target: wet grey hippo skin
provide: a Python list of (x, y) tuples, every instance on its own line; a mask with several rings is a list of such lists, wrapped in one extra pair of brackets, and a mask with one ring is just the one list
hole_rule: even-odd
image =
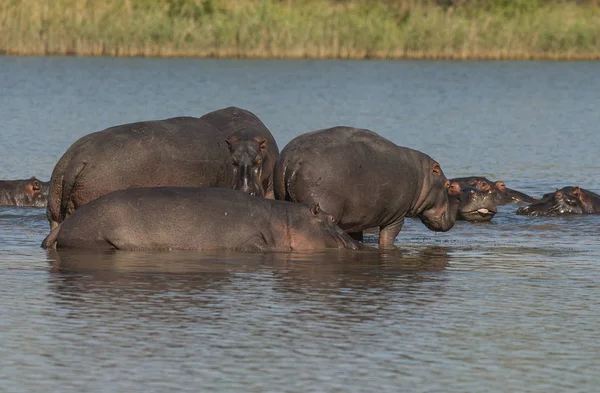
[(200, 118), (216, 127), (225, 138), (232, 155), (232, 168), (234, 176), (234, 188), (251, 195), (265, 196), (270, 199), (274, 199), (273, 184), (273, 169), (279, 153), (277, 143), (269, 130), (257, 116), (246, 110), (235, 107), (229, 107), (208, 113)]
[(536, 201), (537, 199), (521, 192), (506, 187), (503, 181), (491, 181), (485, 177), (477, 176), (472, 176), (470, 177), (465, 177), (450, 179), (451, 182), (457, 182), (462, 187), (471, 186), (483, 191), (491, 190), (494, 194), (497, 205), (500, 206), (515, 202), (521, 202), (530, 203)]
[(449, 206), (447, 191), (449, 184), (439, 164), (426, 154), (409, 148), (399, 146), (369, 130), (341, 126), (310, 132), (296, 137), (283, 149), (276, 164), (274, 181), (275, 195), (278, 199), (310, 204), (317, 204), (326, 212), (338, 218), (338, 225), (359, 240), (363, 230), (375, 227), (380, 228), (379, 239), (379, 248), (390, 248), (403, 225), (405, 217), (419, 217), (428, 228), (435, 231), (446, 231), (452, 228), (455, 220)]
[[(451, 182), (448, 191), (449, 199), (452, 206), (452, 210), (455, 215), (456, 220), (462, 220), (472, 222), (484, 222), (489, 221), (493, 218), (497, 211), (496, 199), (492, 190), (483, 191), (473, 187), (467, 186), (462, 187), (456, 182)], [(452, 203), (455, 199), (458, 203)]]
[(167, 250), (172, 249), (197, 250), (274, 251), (315, 250), (329, 248), (360, 249), (359, 244), (337, 226), (334, 218), (320, 211), (314, 206), (254, 197), (231, 189), (216, 188), (161, 187), (119, 190), (101, 197), (81, 207), (50, 233), (43, 243), (43, 247), (95, 249), (144, 250)]
[(74, 143), (64, 154), (56, 165), (51, 177), (47, 211), (47, 216), (52, 229), (78, 208), (86, 203), (110, 192), (121, 189), (143, 187), (176, 186), (205, 187), (231, 187), (232, 179), (230, 154), (225, 142), (216, 128), (198, 118), (186, 117), (177, 117), (163, 120), (147, 121), (120, 125), (84, 136)]
[(542, 216), (577, 215), (578, 214), (600, 214), (600, 195), (585, 189), (578, 187), (568, 186), (554, 192), (546, 194), (539, 200), (527, 206), (519, 208), (516, 212), (517, 215)]
[(49, 182), (43, 182), (32, 176), (30, 179), (16, 180), (0, 180), (0, 206), (36, 207), (41, 208), (46, 207), (49, 187)]

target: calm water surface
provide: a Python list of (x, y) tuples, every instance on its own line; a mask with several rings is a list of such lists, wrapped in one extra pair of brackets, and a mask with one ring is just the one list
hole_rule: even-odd
[[(508, 205), (488, 224), (458, 223), (449, 233), (431, 233), (417, 220), (408, 220), (397, 241), (397, 252), (335, 252), (304, 254), (92, 253), (48, 252), (38, 247), (49, 228), (42, 209), (0, 208), (0, 392), (42, 391), (79, 392), (251, 391), (256, 392), (593, 392), (600, 386), (600, 248), (598, 244), (600, 217), (538, 218), (515, 216), (516, 205)], [(504, 180), (508, 185), (536, 196), (570, 184), (600, 192), (598, 149), (600, 145), (600, 62), (441, 62), (275, 61), (38, 58), (0, 57), (0, 179), (35, 177), (47, 180), (58, 158), (79, 136), (117, 124), (182, 115), (198, 116), (230, 104), (250, 109), (272, 130), (281, 148), (299, 133), (336, 125), (350, 125), (373, 129), (398, 144), (422, 150), (438, 160), (449, 177), (477, 174)]]

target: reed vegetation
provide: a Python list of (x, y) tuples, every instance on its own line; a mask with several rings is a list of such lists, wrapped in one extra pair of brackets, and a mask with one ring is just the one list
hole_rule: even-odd
[(600, 5), (594, 1), (589, 2), (533, 0), (239, 0), (1, 0), (0, 5), (0, 53), (22, 55), (86, 55), (182, 57), (320, 58), (360, 58), (543, 59), (600, 59)]

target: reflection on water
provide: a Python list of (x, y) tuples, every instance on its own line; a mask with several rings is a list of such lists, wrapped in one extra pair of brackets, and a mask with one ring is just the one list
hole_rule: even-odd
[[(394, 251), (333, 251), (318, 253), (269, 253), (261, 254), (170, 252), (166, 253), (47, 251), (38, 247), (49, 228), (43, 209), (0, 207), (0, 392), (35, 391), (66, 392), (310, 392), (593, 392), (600, 384), (600, 302), (596, 301), (600, 277), (599, 216), (536, 218), (515, 215), (516, 205), (502, 206), (490, 224), (457, 223), (449, 233), (432, 233), (416, 219), (407, 219)], [(538, 196), (560, 186), (577, 185), (599, 192), (598, 164), (594, 148), (599, 144), (597, 99), (600, 83), (596, 62), (415, 62), (273, 61), (40, 58), (0, 57), (0, 107), (1, 119), (0, 178), (49, 178), (55, 162), (71, 143), (81, 135), (120, 123), (182, 115), (198, 115), (232, 104), (255, 111), (272, 130), (281, 147), (300, 132), (342, 124), (371, 128), (397, 143), (422, 150), (441, 162), (447, 176), (481, 175), (506, 181), (507, 186)], [(365, 242), (376, 245), (376, 234), (368, 233)]]

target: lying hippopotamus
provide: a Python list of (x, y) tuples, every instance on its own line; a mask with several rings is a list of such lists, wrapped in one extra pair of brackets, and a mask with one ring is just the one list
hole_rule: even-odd
[(277, 144), (272, 134), (259, 118), (249, 111), (235, 107), (229, 107), (208, 113), (200, 118), (215, 126), (226, 139), (232, 158), (234, 188), (251, 195), (265, 196), (270, 199), (274, 199), (273, 184), (273, 169), (279, 153)]
[(42, 243), (42, 247), (133, 250), (196, 250), (277, 251), (316, 250), (330, 248), (359, 249), (359, 245), (335, 224), (335, 218), (319, 211), (317, 207), (253, 197), (232, 189), (214, 188), (160, 187), (119, 190), (99, 198), (84, 205), (53, 230)]
[(506, 187), (504, 181), (497, 181), (495, 182), (490, 180), (485, 177), (475, 176), (469, 177), (456, 178), (449, 180), (452, 182), (457, 182), (461, 187), (470, 186), (483, 191), (492, 190), (496, 200), (496, 204), (500, 206), (515, 202), (520, 202), (531, 203), (538, 199), (530, 196), (518, 191)]
[[(489, 221), (493, 218), (497, 211), (496, 199), (492, 190), (483, 191), (473, 187), (467, 186), (461, 186), (456, 182), (451, 182), (448, 191), (449, 198), (452, 208), (456, 220), (462, 220), (472, 222), (484, 222)], [(458, 203), (452, 203), (455, 199)]]
[(30, 179), (22, 180), (0, 180), (0, 206), (37, 207), (39, 208), (46, 207), (47, 203), (49, 184), (49, 182), (43, 182), (32, 176)]
[(337, 218), (338, 225), (356, 239), (360, 239), (364, 229), (379, 227), (379, 248), (393, 247), (394, 240), (402, 228), (405, 217), (419, 217), (428, 228), (435, 231), (448, 231), (454, 224), (454, 217), (449, 208), (447, 189), (449, 184), (439, 164), (426, 154), (409, 148), (399, 146), (369, 130), (340, 126), (311, 132), (295, 137), (282, 151), (276, 164), (274, 179), (275, 197), (279, 199), (309, 204), (317, 204), (326, 212)]
[(86, 203), (112, 191), (129, 188), (172, 186), (211, 187), (232, 187), (231, 158), (225, 142), (217, 129), (200, 119), (191, 117), (176, 117), (170, 119), (132, 123), (116, 126), (84, 136), (73, 144), (64, 154), (58, 162), (52, 174), (48, 199), (47, 216), (52, 229), (78, 208)]
[(554, 192), (546, 194), (539, 200), (527, 206), (519, 208), (516, 212), (517, 215), (542, 216), (575, 215), (573, 214), (596, 214), (600, 213), (600, 195), (582, 188), (568, 186)]

